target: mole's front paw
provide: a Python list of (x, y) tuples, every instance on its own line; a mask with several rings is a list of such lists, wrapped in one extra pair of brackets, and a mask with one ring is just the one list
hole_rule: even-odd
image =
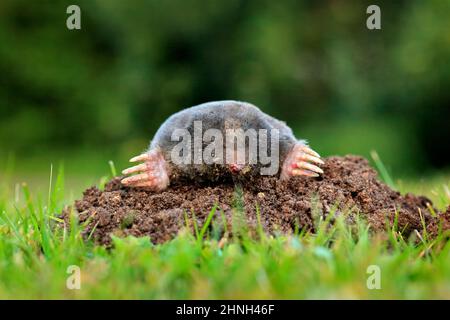
[(314, 164), (324, 164), (324, 162), (320, 159), (320, 155), (311, 149), (307, 146), (301, 143), (297, 143), (291, 151), (290, 151), (283, 164), (281, 173), (280, 177), (282, 180), (286, 180), (293, 176), (304, 175), (304, 176), (315, 177), (319, 176), (319, 174), (323, 173), (323, 170)]
[(123, 185), (133, 187), (144, 187), (156, 191), (160, 191), (166, 188), (169, 183), (169, 179), (166, 167), (166, 163), (161, 153), (157, 150), (152, 150), (148, 152), (132, 158), (129, 162), (135, 162), (144, 161), (144, 163), (126, 169), (121, 172), (125, 175), (132, 175), (120, 181)]

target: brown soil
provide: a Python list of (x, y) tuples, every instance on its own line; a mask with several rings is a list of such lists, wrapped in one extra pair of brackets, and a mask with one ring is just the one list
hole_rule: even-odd
[[(218, 238), (222, 237), (225, 230), (236, 230), (237, 221), (243, 221), (247, 231), (257, 231), (258, 221), (257, 208), (258, 206), (262, 228), (269, 234), (292, 232), (296, 229), (305, 229), (313, 232), (319, 218), (325, 218), (335, 207), (337, 215), (348, 212), (347, 220), (350, 224), (358, 213), (366, 220), (374, 231), (385, 231), (387, 223), (393, 224), (396, 211), (398, 215), (398, 229), (405, 237), (415, 230), (422, 232), (421, 214), (430, 235), (437, 234), (440, 224), (445, 229), (450, 229), (450, 208), (443, 214), (434, 209), (438, 216), (434, 218), (429, 209), (433, 204), (426, 197), (407, 194), (403, 196), (378, 180), (376, 171), (369, 166), (368, 161), (358, 156), (329, 157), (323, 167), (325, 173), (319, 178), (312, 178), (297, 177), (287, 182), (282, 182), (274, 177), (259, 177), (254, 180), (242, 183), (240, 188), (229, 182), (217, 183), (213, 185), (185, 184), (175, 184), (162, 193), (155, 193), (143, 190), (126, 188), (121, 185), (118, 177), (107, 183), (104, 192), (93, 186), (84, 192), (83, 199), (75, 202), (75, 208), (81, 223), (91, 219), (85, 231), (85, 235), (92, 234), (97, 243), (109, 245), (111, 241), (111, 234), (118, 235), (149, 236), (152, 242), (161, 243), (174, 237), (180, 229), (186, 226), (186, 217), (191, 221), (190, 226), (193, 230), (192, 218), (196, 220), (200, 229), (216, 202), (219, 208), (214, 215), (212, 224)], [(67, 220), (69, 210), (63, 214)], [(227, 222), (224, 227), (223, 216)]]

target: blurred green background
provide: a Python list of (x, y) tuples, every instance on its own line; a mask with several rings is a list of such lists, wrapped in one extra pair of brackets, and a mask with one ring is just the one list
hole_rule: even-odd
[[(64, 163), (67, 173), (77, 177), (83, 187), (109, 172), (108, 160), (113, 160), (119, 170), (124, 167), (128, 158), (144, 149), (160, 124), (172, 113), (186, 107), (213, 100), (233, 99), (251, 102), (270, 114), (286, 121), (299, 137), (308, 139), (314, 149), (325, 156), (336, 154), (361, 154), (368, 157), (371, 150), (376, 150), (395, 177), (422, 177), (449, 172), (450, 161), (447, 155), (450, 143), (450, 2), (445, 0), (365, 1), (330, 0), (326, 1), (201, 1), (197, 0), (161, 1), (121, 1), (117, 0), (51, 1), (1, 0), (0, 6), (0, 168), (13, 167), (18, 178), (48, 175), (50, 164)], [(382, 30), (366, 29), (366, 7), (377, 3), (381, 8)], [(66, 9), (71, 3), (81, 6), (81, 30), (68, 30)]]

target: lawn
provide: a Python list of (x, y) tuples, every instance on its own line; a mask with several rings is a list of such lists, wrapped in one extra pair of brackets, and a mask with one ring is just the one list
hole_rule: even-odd
[[(395, 224), (383, 235), (371, 235), (363, 221), (352, 227), (346, 225), (340, 216), (332, 226), (328, 221), (320, 221), (315, 234), (305, 232), (293, 235), (272, 237), (261, 233), (258, 239), (251, 239), (244, 234), (238, 239), (214, 240), (200, 230), (195, 236), (183, 230), (173, 241), (160, 245), (152, 245), (148, 238), (114, 238), (114, 248), (110, 250), (82, 240), (81, 233), (83, 226), (79, 226), (74, 218), (66, 229), (55, 227), (62, 222), (57, 215), (77, 197), (82, 189), (89, 186), (90, 181), (82, 182), (61, 166), (53, 167), (45, 182), (39, 177), (32, 184), (40, 187), (31, 188), (26, 184), (14, 184), (17, 175), (10, 171), (2, 172), (0, 195), (0, 298), (41, 299), (312, 299), (407, 299), (450, 298), (450, 244), (445, 239), (447, 235), (442, 234), (435, 239), (428, 239), (424, 233), (412, 239), (405, 239), (397, 232)], [(449, 183), (448, 175), (438, 175), (425, 180), (396, 181), (397, 188), (402, 192), (412, 191), (428, 195), (441, 210), (450, 204)], [(97, 179), (99, 186), (106, 181), (106, 175)]]

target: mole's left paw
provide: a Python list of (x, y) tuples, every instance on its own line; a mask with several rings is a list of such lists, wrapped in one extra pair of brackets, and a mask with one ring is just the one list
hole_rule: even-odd
[(314, 164), (324, 165), (324, 162), (320, 159), (320, 155), (314, 151), (304, 144), (298, 143), (294, 147), (290, 152), (286, 158), (283, 164), (281, 173), (280, 177), (282, 180), (286, 180), (293, 176), (302, 175), (312, 177), (316, 177), (323, 173), (323, 170)]
[(166, 163), (159, 150), (155, 149), (135, 157), (130, 160), (130, 162), (134, 162), (143, 161), (144, 163), (138, 165), (124, 170), (122, 173), (125, 175), (132, 175), (120, 181), (123, 185), (131, 187), (143, 187), (155, 191), (160, 191), (166, 188), (169, 183), (169, 179), (166, 167)]

